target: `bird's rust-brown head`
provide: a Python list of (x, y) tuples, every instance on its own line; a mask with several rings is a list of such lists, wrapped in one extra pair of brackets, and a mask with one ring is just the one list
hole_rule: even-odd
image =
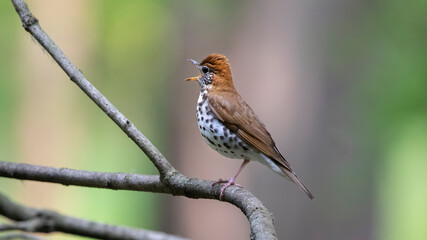
[(213, 88), (213, 90), (220, 91), (234, 90), (234, 84), (233, 86), (232, 76), (228, 60), (225, 55), (212, 53), (202, 61), (199, 64), (196, 60), (189, 59), (200, 71), (200, 75), (196, 77), (188, 78), (185, 80), (190, 81), (198, 81), (199, 85), (203, 88)]

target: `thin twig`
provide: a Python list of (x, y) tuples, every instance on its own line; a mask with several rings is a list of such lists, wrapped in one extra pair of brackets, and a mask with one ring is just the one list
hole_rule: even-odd
[[(27, 4), (22, 0), (11, 0), (22, 22), (23, 27), (41, 44), (70, 78), (75, 83), (129, 136), (148, 157), (153, 163), (158, 170), (160, 174), (159, 180), (169, 194), (186, 196), (192, 198), (199, 198), (218, 199), (219, 195), (219, 186), (215, 187), (211, 187), (211, 182), (194, 178), (190, 178), (183, 175), (173, 168), (173, 167), (153, 144), (121, 113), (99, 92), (67, 58), (59, 48), (40, 26), (38, 21), (29, 10)], [(226, 189), (224, 193), (223, 201), (227, 201), (240, 208), (249, 220), (251, 229), (251, 239), (277, 239), (273, 225), (272, 216), (259, 200), (247, 190), (232, 186)], [(40, 178), (32, 178), (25, 175), (3, 174), (6, 176), (21, 179), (27, 179), (51, 182), (58, 182), (57, 180), (47, 176)], [(79, 179), (72, 183), (68, 179), (66, 184), (83, 185)], [(26, 166), (21, 166), (15, 169), (15, 173), (20, 171)], [(39, 176), (44, 173), (38, 172)]]
[(12, 233), (8, 234), (0, 235), (0, 240), (15, 240), (19, 239), (32, 240), (41, 240), (43, 239), (29, 234), (19, 233)]
[[(111, 225), (94, 222), (67, 216), (52, 211), (30, 208), (10, 201), (7, 197), (0, 193), (0, 214), (1, 214), (17, 222), (13, 224), (8, 224), (9, 230), (19, 230), (31, 232), (43, 232), (48, 233), (57, 231), (88, 237), (100, 239), (115, 239), (120, 240), (124, 239), (153, 240), (187, 240), (184, 238), (171, 235), (165, 233)], [(14, 229), (10, 228), (14, 225)]]

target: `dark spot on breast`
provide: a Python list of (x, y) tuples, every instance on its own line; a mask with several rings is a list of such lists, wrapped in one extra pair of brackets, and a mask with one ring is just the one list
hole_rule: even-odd
[(210, 110), (206, 112), (207, 115), (211, 115), (212, 114), (212, 110), (211, 112)]
[(221, 144), (217, 144), (218, 147), (222, 147)]
[(207, 106), (205, 106), (205, 110), (208, 111), (209, 111), (209, 107)]
[(205, 122), (208, 123), (209, 123), (209, 119), (206, 119)]
[(244, 155), (240, 155), (240, 157), (245, 158), (245, 156)]
[(214, 133), (213, 129), (210, 129), (211, 133)]
[(234, 141), (237, 141), (238, 140), (236, 135), (235, 137), (234, 135)]
[[(210, 121), (213, 122), (214, 120), (214, 118), (211, 118)], [(210, 115), (209, 112), (208, 115)]]
[(248, 151), (249, 149), (245, 146), (242, 147), (244, 151)]
[(224, 136), (220, 136), (220, 139), (223, 140), (224, 140)]
[(210, 128), (213, 129), (213, 124), (210, 124)]
[(202, 129), (201, 125), (199, 125), (199, 128)]
[(222, 144), (228, 149), (230, 149), (232, 147), (226, 143)]
[(229, 137), (229, 141), (232, 142), (233, 142), (233, 138), (231, 137)]
[(213, 145), (215, 145), (215, 143), (209, 138), (205, 138)]
[(201, 120), (204, 121), (204, 117), (202, 115)]
[(217, 140), (217, 136), (214, 136), (214, 139)]
[(227, 137), (228, 137), (228, 132), (226, 131), (224, 131), (224, 136)]
[(206, 128), (204, 127), (201, 128), (205, 131), (206, 131)]
[(229, 153), (226, 151), (224, 151), (224, 153)]
[(238, 142), (238, 144), (241, 148), (243, 145), (243, 143), (242, 142)]
[(205, 95), (207, 94), (202, 94), (202, 100), (205, 101), (207, 96)]
[(234, 154), (234, 151), (229, 151), (233, 154)]
[(214, 132), (217, 133), (218, 133), (218, 129), (214, 129)]

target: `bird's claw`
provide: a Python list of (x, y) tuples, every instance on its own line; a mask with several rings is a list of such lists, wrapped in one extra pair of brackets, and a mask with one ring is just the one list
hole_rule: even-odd
[(243, 186), (235, 183), (235, 179), (231, 178), (231, 179), (227, 181), (228, 180), (219, 179), (219, 180), (212, 183), (212, 187), (213, 186), (219, 183), (219, 184), (223, 185), (222, 186), (220, 190), (220, 195), (219, 200), (222, 200), (223, 194), (226, 188), (233, 185), (238, 187), (243, 188)]

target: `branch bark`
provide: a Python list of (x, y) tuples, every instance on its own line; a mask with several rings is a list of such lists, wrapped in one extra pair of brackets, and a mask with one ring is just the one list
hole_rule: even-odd
[(170, 193), (169, 189), (163, 184), (162, 184), (158, 175), (144, 175), (120, 173), (110, 173), (76, 170), (64, 168), (54, 168), (28, 164), (7, 162), (0, 161), (0, 176), (10, 178), (25, 180), (32, 180), (44, 182), (59, 183), (67, 186), (71, 185), (80, 186), (111, 189), (116, 190), (127, 190), (142, 191), (160, 193)]
[[(167, 185), (162, 182), (159, 176), (134, 174), (98, 172), (48, 167), (19, 163), (4, 162), (0, 161), (0, 176), (5, 177), (24, 180), (31, 180), (69, 185), (102, 188), (117, 190), (128, 190), (171, 194), (177, 196), (185, 196), (191, 198), (217, 199), (219, 195), (219, 189), (212, 187), (212, 181), (203, 180), (195, 178), (190, 178), (178, 173), (172, 177), (171, 184)], [(272, 220), (272, 216), (264, 206), (261, 201), (250, 192), (245, 189), (236, 187), (230, 187), (230, 190), (224, 192), (224, 200), (240, 208), (250, 222), (252, 239), (277, 239), (275, 233)]]
[[(134, 174), (112, 173), (98, 173), (66, 169), (60, 169), (23, 164), (0, 162), (0, 176), (28, 180), (32, 180), (59, 183), (66, 185), (75, 185), (82, 186), (157, 192), (166, 193), (193, 198), (218, 199), (220, 186), (212, 187), (210, 181), (187, 177), (178, 172), (153, 144), (110, 102), (97, 90), (69, 60), (55, 43), (44, 31), (40, 26), (38, 20), (32, 14), (24, 0), (11, 0), (21, 20), (24, 29), (32, 35), (54, 59), (75, 84), (112, 119), (135, 143), (148, 157), (159, 171), (160, 176), (147, 176)], [(251, 231), (251, 239), (277, 239), (273, 224), (272, 216), (259, 199), (247, 190), (233, 186), (225, 189), (223, 200), (239, 207), (249, 220)]]
[(19, 230), (29, 232), (41, 232), (48, 233), (58, 231), (92, 238), (121, 240), (125, 239), (134, 240), (185, 240), (187, 239), (159, 232), (138, 229), (126, 227), (122, 227), (99, 223), (71, 217), (59, 214), (55, 212), (47, 210), (41, 210), (27, 207), (10, 201), (7, 197), (0, 193), (0, 214), (1, 214), (15, 221), (14, 223), (5, 225), (0, 225), (0, 230)]
[(29, 240), (43, 240), (40, 238), (29, 234), (19, 233), (9, 233), (11, 234), (0, 235), (0, 240), (14, 240), (18, 239)]

